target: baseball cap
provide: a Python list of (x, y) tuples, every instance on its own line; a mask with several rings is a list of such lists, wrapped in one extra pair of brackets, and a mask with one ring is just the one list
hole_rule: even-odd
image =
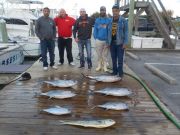
[(113, 5), (112, 9), (120, 9), (118, 4), (114, 4), (116, 5)]

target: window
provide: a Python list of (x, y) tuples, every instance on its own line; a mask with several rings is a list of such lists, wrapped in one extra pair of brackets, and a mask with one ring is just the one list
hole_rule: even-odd
[(6, 21), (6, 24), (10, 24), (23, 25), (28, 25), (26, 22), (20, 19), (10, 18), (0, 18), (3, 19)]

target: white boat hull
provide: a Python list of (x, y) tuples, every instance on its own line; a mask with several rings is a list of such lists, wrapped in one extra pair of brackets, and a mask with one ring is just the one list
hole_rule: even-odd
[(2, 48), (2, 50), (0, 52), (0, 66), (7, 65), (18, 64), (22, 64), (24, 60), (24, 56), (22, 47), (18, 45), (14, 44), (6, 43), (8, 44), (1, 43), (0, 48)]
[(12, 39), (17, 42), (21, 47), (22, 45), (23, 51), (23, 53), (25, 57), (36, 57), (40, 56), (41, 52), (40, 41), (37, 37), (31, 37), (27, 38), (19, 37), (16, 38), (16, 37)]

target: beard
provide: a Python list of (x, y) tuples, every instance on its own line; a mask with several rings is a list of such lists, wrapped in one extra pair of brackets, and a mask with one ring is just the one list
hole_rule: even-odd
[(100, 17), (106, 17), (106, 13), (100, 13)]

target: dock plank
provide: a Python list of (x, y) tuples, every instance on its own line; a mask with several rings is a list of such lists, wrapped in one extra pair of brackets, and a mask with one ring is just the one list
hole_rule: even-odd
[[(72, 67), (67, 64), (65, 64), (57, 70), (50, 70), (46, 72), (42, 70), (41, 63), (37, 62), (27, 71), (32, 75), (32, 79), (24, 82), (18, 80), (10, 84), (0, 91), (0, 134), (5, 135), (55, 135), (59, 134), (68, 135), (116, 135), (154, 135), (152, 134), (161, 135), (179, 135), (179, 131), (161, 112), (140, 84), (139, 84), (133, 79), (127, 76), (125, 76), (123, 81), (112, 83), (105, 83), (95, 82), (83, 77), (80, 73), (93, 74), (97, 74), (94, 70), (80, 69), (76, 67)], [(117, 122), (114, 126), (104, 129), (85, 128), (74, 126), (60, 124), (58, 120), (69, 120), (92, 119), (103, 119), (108, 118), (115, 120)], [(92, 92), (106, 87), (128, 87), (135, 95), (128, 97), (120, 97), (106, 96)], [(70, 99), (61, 100), (55, 99), (49, 99), (45, 97), (36, 97), (36, 93), (59, 89), (66, 90), (70, 90), (76, 93), (78, 95)], [(129, 110), (123, 111), (118, 111), (106, 110), (99, 108), (91, 109), (95, 106), (109, 101), (118, 101), (127, 103), (129, 106)], [(78, 85), (72, 88), (61, 88), (53, 87), (44, 83), (45, 80), (54, 80), (56, 79), (73, 79), (78, 81)], [(55, 105), (65, 106), (72, 110), (72, 114), (61, 116), (55, 116), (40, 112), (43, 109)], [(90, 89), (94, 87), (94, 91)]]

